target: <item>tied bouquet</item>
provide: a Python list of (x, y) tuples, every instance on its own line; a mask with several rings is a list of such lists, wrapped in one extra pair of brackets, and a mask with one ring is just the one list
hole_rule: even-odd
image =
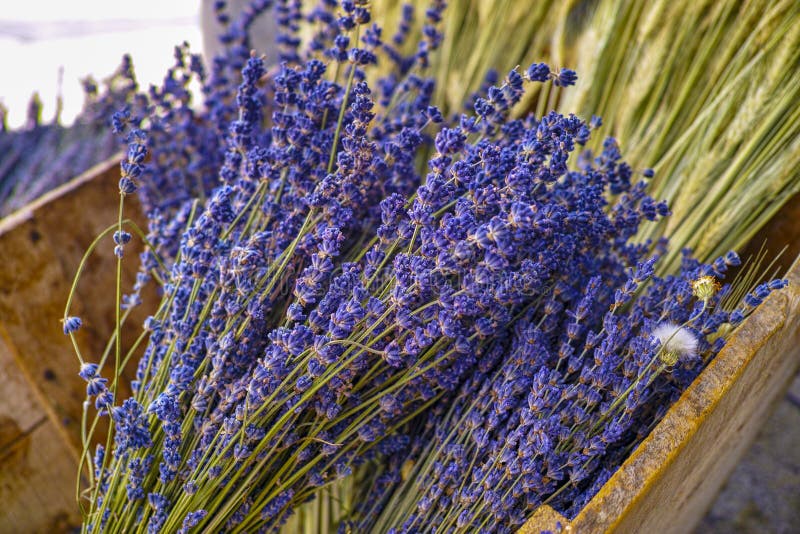
[[(719, 285), (740, 259), (732, 252), (706, 265), (685, 252), (679, 270), (662, 277), (655, 268), (669, 249), (667, 239), (637, 240), (641, 224), (669, 216), (668, 205), (648, 195), (652, 169), (636, 170), (624, 162), (617, 141), (607, 137), (595, 153), (585, 148), (602, 123), (558, 112), (511, 114), (522, 101), (571, 89), (577, 73), (536, 62), (472, 94), (469, 112), (445, 116), (432, 102), (438, 86), (429, 72), (443, 38), (444, 1), (430, 2), (417, 32), (409, 9), (389, 39), (372, 19), (368, 1), (323, 0), (305, 13), (300, 2), (285, 0), (275, 5), (281, 63), (273, 68), (248, 50), (248, 28), (272, 2), (261, 0), (232, 22), (217, 2), (226, 50), (207, 69), (182, 46), (163, 86), (137, 96), (111, 122), (129, 144), (121, 165), (119, 219), (103, 235), (113, 234), (117, 259), (116, 330), (103, 355), (90, 359), (76, 350), (87, 389), (78, 495), (86, 532), (275, 532), (285, 526), (294, 513), (346, 486), (354, 503), (331, 515), (332, 528), (361, 532), (511, 532), (544, 503), (572, 516), (598, 489), (724, 344), (728, 333), (784, 281)], [(161, 297), (132, 347), (123, 347), (119, 331), (148, 284), (158, 286)], [(123, 296), (119, 267), (135, 232), (146, 244), (134, 290)], [(147, 233), (123, 217), (126, 198), (137, 193), (150, 221)], [(122, 371), (129, 362), (137, 364), (130, 397), (121, 393)], [(67, 303), (62, 328), (70, 337), (82, 325)], [(202, 83), (203, 107), (193, 107), (187, 87), (193, 79)], [(110, 430), (103, 438), (96, 435), (99, 419), (108, 417)]]

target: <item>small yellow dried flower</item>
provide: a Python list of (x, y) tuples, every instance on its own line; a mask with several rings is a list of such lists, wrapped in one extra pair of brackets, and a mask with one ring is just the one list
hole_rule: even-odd
[(665, 349), (659, 352), (659, 359), (664, 366), (670, 367), (674, 366), (679, 360), (679, 354), (675, 351), (671, 351)]
[(692, 282), (692, 290), (695, 297), (702, 301), (706, 301), (713, 297), (720, 288), (720, 286), (712, 276), (702, 276)]

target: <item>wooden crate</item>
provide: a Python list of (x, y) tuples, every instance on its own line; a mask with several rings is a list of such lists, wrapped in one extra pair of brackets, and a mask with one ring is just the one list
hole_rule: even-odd
[[(86, 384), (77, 374), (79, 365), (69, 338), (63, 334), (60, 321), (72, 281), (82, 256), (96, 236), (117, 219), (118, 200), (119, 158), (115, 158), (94, 168), (0, 221), (0, 504), (0, 532), (63, 532), (80, 522), (75, 496), (78, 454), (81, 449), (80, 424)], [(78, 287), (73, 306), (74, 314), (83, 318), (84, 326), (76, 335), (82, 352), (90, 361), (97, 359), (113, 329), (116, 258), (113, 254), (113, 242), (109, 236), (92, 258)], [(126, 288), (134, 278), (138, 262), (135, 257), (123, 263)], [(126, 205), (126, 216), (142, 220), (136, 202), (134, 197)], [(143, 309), (130, 323), (141, 325)], [(134, 245), (126, 254), (138, 253)]]
[[(0, 532), (62, 532), (79, 523), (75, 494), (81, 408), (86, 385), (77, 375), (78, 365), (68, 338), (62, 334), (59, 319), (77, 266), (90, 241), (117, 218), (118, 159), (98, 166), (0, 222), (0, 460)], [(545, 506), (519, 532), (525, 534), (555, 529), (558, 522), (566, 532), (690, 532), (755, 435), (775, 399), (780, 397), (800, 364), (800, 263), (789, 271), (790, 286), (772, 296), (736, 332), (729, 343), (672, 408), (658, 426), (576, 518), (570, 522)], [(86, 325), (78, 332), (79, 345), (88, 358), (99, 353), (113, 328), (113, 295), (115, 264), (110, 238), (93, 258), (78, 288), (74, 306)], [(800, 244), (800, 229), (777, 224), (777, 240)], [(127, 284), (133, 279), (138, 261), (123, 262)], [(126, 216), (141, 219), (133, 200), (126, 203)], [(131, 325), (142, 324), (145, 306), (132, 318)]]

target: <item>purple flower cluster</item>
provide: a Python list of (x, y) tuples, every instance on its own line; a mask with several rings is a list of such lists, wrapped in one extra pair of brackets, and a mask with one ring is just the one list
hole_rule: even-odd
[[(458, 530), (509, 529), (545, 500), (564, 509), (579, 506), (615, 467), (625, 451), (722, 345), (713, 335), (724, 325), (740, 323), (746, 310), (729, 313), (718, 306), (725, 292), (697, 301), (692, 283), (702, 276), (721, 276), (734, 256), (708, 267), (687, 259), (680, 276), (654, 279), (652, 267), (664, 245), (632, 242), (640, 224), (668, 215), (667, 206), (646, 196), (646, 183), (623, 160), (613, 138), (599, 154), (579, 153), (598, 124), (555, 113), (512, 120), (508, 117), (530, 83), (574, 84), (575, 72), (538, 63), (487, 85), (474, 99), (471, 112), (448, 118), (430, 104), (435, 85), (425, 72), (440, 42), (443, 2), (432, 2), (422, 23), (420, 43), (408, 56), (400, 52), (414, 22), (407, 8), (392, 40), (385, 42), (364, 1), (324, 0), (304, 14), (298, 1), (275, 2), (282, 63), (273, 69), (247, 50), (247, 26), (273, 2), (255, 1), (240, 20), (228, 22), (223, 1), (216, 4), (227, 52), (215, 60), (208, 76), (183, 47), (163, 86), (135, 99), (135, 106), (114, 115), (114, 128), (126, 135), (130, 146), (122, 165), (121, 195), (138, 192), (149, 215), (148, 249), (126, 308), (139, 303), (138, 292), (151, 280), (161, 284), (163, 300), (145, 323), (146, 342), (129, 398), (118, 405), (97, 364), (84, 364), (80, 372), (98, 409), (111, 415), (115, 449), (95, 462), (98, 474), (87, 524), (102, 526), (112, 512), (122, 532), (138, 525), (152, 531), (274, 531), (316, 492), (369, 463), (382, 466), (368, 491), (370, 507), (351, 519), (359, 530), (395, 527), (410, 533), (430, 524)], [(186, 86), (194, 76), (204, 82), (205, 107), (191, 109)], [(419, 492), (412, 510), (385, 504), (407, 491)], [(411, 491), (402, 483), (409, 461), (418, 473)], [(119, 255), (131, 236), (119, 228), (114, 236)], [(752, 307), (780, 282), (749, 296)], [(63, 330), (71, 334), (81, 323), (67, 316)], [(300, 22), (315, 28), (304, 46)]]
[[(654, 258), (638, 264), (622, 285), (605, 283), (609, 275), (603, 268), (587, 278), (576, 274), (552, 293), (539, 309), (529, 308), (505, 341), (495, 341), (505, 354), (492, 369), (473, 374), (440, 412), (429, 420), (427, 429), (418, 432), (417, 446), (384, 463), (389, 471), (375, 478), (362, 502), (371, 504), (355, 515), (354, 527), (363, 532), (418, 532), (425, 524), (456, 532), (515, 532), (539, 505), (548, 504), (572, 518), (609, 478), (632, 448), (645, 437), (667, 409), (725, 343), (719, 329), (738, 325), (747, 313), (750, 301), (786, 285), (782, 280), (760, 285), (745, 301), (745, 307), (730, 311), (721, 306), (731, 288), (727, 286), (709, 298), (701, 299), (693, 289), (693, 282), (708, 276), (722, 277), (729, 266), (739, 264), (733, 253), (708, 266), (686, 258), (679, 276), (653, 277)], [(403, 464), (413, 466), (402, 483), (400, 475)]]

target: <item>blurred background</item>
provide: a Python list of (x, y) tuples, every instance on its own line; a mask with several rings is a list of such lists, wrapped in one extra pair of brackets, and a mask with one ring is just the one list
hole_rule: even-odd
[(58, 95), (63, 100), (62, 123), (70, 124), (81, 109), (84, 99), (80, 80), (90, 75), (99, 81), (116, 70), (124, 53), (131, 54), (140, 86), (145, 87), (160, 81), (173, 61), (172, 51), (175, 45), (187, 40), (193, 50), (201, 50), (200, 11), (197, 0), (143, 0), (127, 3), (92, 0), (65, 2), (57, 0), (31, 0), (23, 2), (4, 2), (0, 18), (0, 70), (3, 80), (0, 84), (0, 102), (8, 108), (7, 126), (14, 128), (25, 124), (27, 104), (32, 94), (37, 91), (43, 104), (42, 119), (49, 122), (55, 114)]

